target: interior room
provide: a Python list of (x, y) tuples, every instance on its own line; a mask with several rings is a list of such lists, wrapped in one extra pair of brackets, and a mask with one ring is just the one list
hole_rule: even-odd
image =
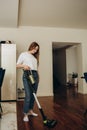
[[(69, 0), (63, 1), (65, 0), (49, 0), (45, 1), (41, 0), (34, 1), (30, 0), (0, 0), (0, 130), (34, 130), (41, 129), (39, 130), (50, 129), (55, 123), (55, 126), (51, 129), (56, 130), (74, 130), (87, 130), (87, 82), (86, 78), (87, 66), (87, 13), (87, 1), (83, 0), (76, 0), (78, 1)], [(23, 110), (25, 95), (25, 90), (22, 79), (23, 77), (23, 69), (18, 69), (16, 68), (18, 58), (22, 52), (27, 52), (29, 47), (32, 42), (36, 42), (40, 45), (39, 62), (38, 70), (39, 76), (39, 81), (34, 108), (34, 111), (39, 115), (36, 117), (28, 116), (29, 121), (24, 123), (23, 118), (24, 115)], [(2, 73), (4, 69), (5, 71), (2, 80)]]
[[(79, 43), (65, 43), (59, 42), (61, 43), (55, 42), (54, 41), (52, 46), (53, 50), (53, 55), (52, 53), (53, 57), (53, 87), (54, 85), (53, 91), (54, 93), (63, 92), (63, 94), (65, 90), (65, 94), (66, 96), (67, 87), (69, 87), (69, 88), (74, 85), (78, 88), (80, 87), (78, 86), (80, 86), (78, 81), (79, 69), (79, 57), (81, 57), (80, 48), (81, 48), (81, 44)], [(71, 78), (76, 74), (77, 76), (75, 78)], [(82, 61), (81, 62), (82, 64)]]

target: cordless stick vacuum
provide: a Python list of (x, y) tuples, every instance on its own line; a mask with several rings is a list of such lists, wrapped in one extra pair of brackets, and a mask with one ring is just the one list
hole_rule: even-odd
[(46, 117), (43, 111), (43, 109), (42, 109), (40, 104), (37, 98), (34, 90), (33, 85), (35, 82), (34, 78), (33, 77), (32, 73), (30, 74), (29, 75), (29, 79), (31, 83), (31, 90), (32, 92), (38, 107), (41, 114), (43, 120), (43, 124), (48, 127), (51, 128), (53, 128), (57, 123), (57, 121), (52, 119), (51, 120)]

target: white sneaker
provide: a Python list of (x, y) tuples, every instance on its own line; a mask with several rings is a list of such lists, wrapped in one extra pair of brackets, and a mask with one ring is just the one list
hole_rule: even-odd
[(29, 112), (28, 115), (34, 116), (37, 117), (39, 115), (33, 112)]
[(28, 116), (24, 116), (23, 121), (28, 122), (29, 120)]

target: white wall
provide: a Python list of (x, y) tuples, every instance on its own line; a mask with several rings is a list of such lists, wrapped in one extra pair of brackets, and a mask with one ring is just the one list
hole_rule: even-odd
[(67, 83), (69, 81), (69, 77), (68, 79), (69, 74), (73, 74), (73, 72), (76, 73), (78, 73), (77, 64), (77, 59), (78, 59), (77, 55), (77, 51), (76, 47), (71, 47), (67, 49), (66, 50), (66, 71), (67, 79)]
[[(40, 64), (39, 66), (40, 80), (38, 92), (38, 95), (45, 96), (52, 95), (53, 93), (52, 86), (53, 88), (52, 84), (53, 80), (52, 82), (52, 42), (69, 42), (82, 43), (82, 53), (83, 57), (82, 66), (82, 71), (86, 71), (87, 69), (87, 57), (86, 59), (87, 53), (87, 44), (86, 46), (87, 40), (87, 30), (72, 29), (56, 28), (52, 28), (34, 27), (20, 27), (18, 28), (0, 28), (0, 40), (9, 40), (9, 39), (13, 41), (17, 44), (18, 56), (22, 51), (26, 51), (29, 45), (32, 41), (37, 41), (40, 45)], [(87, 86), (85, 82), (84, 81), (84, 86), (81, 85), (81, 91), (79, 92), (83, 93), (87, 92)], [(23, 86), (22, 85), (21, 80), (20, 78), (22, 77), (18, 76), (18, 81), (17, 85)], [(81, 80), (81, 83), (83, 83), (83, 80)]]

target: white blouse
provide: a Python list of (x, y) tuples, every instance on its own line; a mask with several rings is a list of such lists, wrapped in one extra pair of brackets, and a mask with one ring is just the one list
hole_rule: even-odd
[(32, 70), (37, 70), (37, 60), (33, 55), (28, 52), (25, 52), (21, 53), (17, 61), (17, 65), (18, 64), (28, 65), (31, 69)]

